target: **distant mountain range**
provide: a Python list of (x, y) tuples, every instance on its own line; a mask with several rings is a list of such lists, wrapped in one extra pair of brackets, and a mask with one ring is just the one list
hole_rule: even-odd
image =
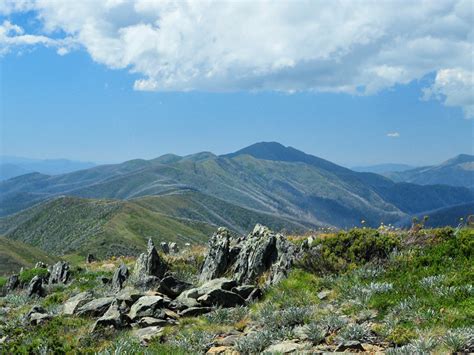
[(386, 163), (388, 164), (379, 164), (367, 166), (357, 166), (350, 168), (353, 170), (359, 172), (369, 172), (384, 175), (388, 173), (397, 172), (402, 172), (408, 170), (413, 169), (416, 167), (410, 165), (404, 164)]
[[(260, 213), (289, 221), (301, 226), (312, 226), (329, 225), (343, 227), (358, 226), (363, 219), (369, 225), (377, 225), (381, 222), (396, 223), (409, 216), (424, 212), (468, 203), (474, 200), (474, 193), (467, 188), (442, 185), (426, 186), (409, 183), (398, 183), (377, 174), (356, 172), (292, 148), (273, 142), (255, 144), (231, 154), (219, 156), (206, 152), (183, 157), (169, 154), (152, 160), (134, 160), (119, 164), (98, 166), (66, 174), (51, 176), (37, 173), (20, 176), (0, 183), (0, 214), (5, 216), (62, 195), (66, 195), (86, 198), (131, 200), (142, 197), (180, 194), (191, 191), (199, 192), (198, 200), (214, 198), (245, 210)], [(186, 203), (179, 212), (186, 215)], [(205, 209), (212, 202), (202, 202)]]
[(4, 180), (29, 173), (36, 172), (49, 175), (54, 175), (67, 173), (83, 169), (91, 168), (97, 164), (89, 162), (82, 162), (63, 159), (50, 159), (44, 160), (7, 156), (0, 156), (0, 180)]
[(398, 172), (390, 172), (384, 175), (397, 182), (401, 181), (424, 185), (444, 184), (454, 186), (463, 186), (474, 190), (474, 155), (461, 154), (438, 165), (422, 167)]

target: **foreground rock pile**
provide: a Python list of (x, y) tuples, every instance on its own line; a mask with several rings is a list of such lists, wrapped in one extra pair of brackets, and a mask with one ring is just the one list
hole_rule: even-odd
[[(262, 290), (255, 285), (262, 280), (271, 285), (285, 277), (291, 265), (294, 252), (293, 248), (282, 235), (271, 232), (268, 228), (259, 225), (246, 237), (234, 238), (226, 228), (219, 228), (209, 242), (209, 250), (198, 278), (201, 284), (196, 285), (180, 280), (170, 272), (170, 268), (159, 255), (151, 239), (148, 242), (147, 250), (138, 257), (131, 273), (125, 264), (118, 265), (111, 280), (103, 279), (110, 285), (108, 294), (94, 295), (94, 290), (77, 293), (62, 304), (61, 313), (65, 315), (96, 318), (92, 332), (96, 332), (103, 328), (113, 328), (117, 329), (132, 328), (135, 335), (144, 343), (156, 336), (160, 335), (164, 326), (177, 324), (181, 318), (202, 315), (216, 309), (243, 306), (262, 297)], [(46, 276), (35, 276), (26, 288), (29, 297), (44, 297), (47, 293), (45, 286), (57, 284), (67, 284), (71, 278), (70, 266), (67, 262), (61, 261), (49, 268)], [(35, 306), (23, 318), (29, 324), (36, 325), (53, 318), (43, 307)], [(175, 244), (161, 243), (162, 253), (176, 254), (180, 251)], [(8, 281), (8, 292), (19, 286), (18, 275), (13, 275)], [(94, 259), (88, 255), (87, 263), (91, 263)], [(46, 268), (46, 265), (40, 264), (36, 266)], [(265, 274), (266, 280), (261, 279)]]

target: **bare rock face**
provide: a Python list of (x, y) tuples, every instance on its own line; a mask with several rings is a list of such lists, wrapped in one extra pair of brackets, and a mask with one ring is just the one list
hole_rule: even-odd
[(157, 252), (152, 240), (149, 238), (147, 252), (140, 254), (136, 262), (134, 270), (134, 275), (137, 280), (140, 280), (149, 276), (153, 276), (157, 277), (161, 279), (164, 275), (168, 269), (165, 263), (161, 259)]
[(121, 290), (125, 281), (128, 279), (129, 275), (129, 271), (126, 265), (122, 263), (116, 270), (114, 273), (112, 280), (112, 288), (117, 291)]
[(68, 263), (64, 261), (60, 261), (53, 265), (53, 266), (50, 273), (49, 283), (52, 284), (61, 283), (65, 284), (69, 280), (70, 272), (70, 268), (69, 263)]
[(274, 233), (266, 227), (257, 224), (252, 232), (246, 238), (232, 239), (227, 231), (221, 228), (214, 234), (209, 243), (209, 253), (206, 257), (200, 277), (200, 281), (205, 281), (228, 274), (232, 275), (232, 278), (240, 284), (254, 284), (263, 273), (267, 275), (266, 284), (274, 284), (286, 277), (288, 272), (292, 265), (295, 253), (295, 249), (291, 243), (287, 241), (283, 235)]
[(14, 274), (9, 277), (7, 281), (6, 288), (7, 292), (10, 292), (16, 289), (20, 284), (19, 280), (19, 276), (18, 274)]

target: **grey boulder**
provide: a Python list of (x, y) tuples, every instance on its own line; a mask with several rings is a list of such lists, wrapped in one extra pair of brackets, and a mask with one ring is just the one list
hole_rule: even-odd
[(160, 282), (158, 289), (158, 291), (172, 298), (176, 298), (183, 292), (193, 287), (192, 285), (186, 282), (178, 280), (178, 279), (172, 276), (165, 276)]
[(105, 297), (101, 298), (95, 299), (85, 304), (77, 309), (76, 314), (79, 315), (84, 316), (99, 317), (105, 314), (108, 309), (114, 300), (114, 297)]
[(53, 266), (50, 272), (49, 283), (52, 284), (61, 283), (65, 283), (69, 280), (70, 274), (70, 267), (68, 263), (64, 261), (60, 261), (53, 265)]
[(112, 288), (117, 291), (122, 289), (124, 282), (128, 279), (129, 275), (129, 271), (126, 265), (122, 263), (116, 270), (114, 273), (112, 280)]
[(159, 318), (163, 316), (163, 312), (162, 309), (166, 306), (166, 302), (164, 298), (160, 296), (142, 296), (137, 302), (133, 304), (128, 315), (130, 319), (135, 320), (139, 318), (146, 317), (154, 317)]
[(93, 293), (87, 292), (82, 292), (72, 297), (65, 302), (63, 306), (63, 314), (70, 315), (75, 314), (78, 309), (93, 299), (92, 294)]

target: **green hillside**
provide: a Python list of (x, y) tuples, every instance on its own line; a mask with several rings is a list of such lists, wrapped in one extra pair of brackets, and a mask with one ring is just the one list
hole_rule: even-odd
[(31, 268), (39, 261), (51, 264), (55, 262), (56, 258), (48, 255), (42, 251), (36, 248), (21, 242), (13, 240), (0, 236), (0, 275), (7, 275), (19, 271), (21, 267)]
[[(377, 225), (381, 222), (395, 223), (415, 214), (474, 201), (474, 193), (467, 188), (444, 186), (424, 186), (408, 183), (396, 183), (389, 179), (376, 174), (355, 172), (319, 158), (309, 155), (290, 147), (285, 147), (277, 143), (260, 143), (228, 156), (216, 156), (210, 153), (200, 153), (185, 157), (168, 155), (152, 160), (136, 160), (114, 165), (106, 165), (59, 176), (32, 174), (5, 181), (0, 183), (0, 215), (7, 215), (43, 200), (62, 195), (66, 195), (90, 198), (131, 200), (146, 196), (167, 195), (185, 191), (196, 191), (245, 209), (293, 221), (303, 225), (332, 225), (340, 227), (352, 227), (364, 219), (368, 225)], [(195, 208), (195, 204), (185, 213), (182, 208), (178, 215), (194, 214)]]
[(199, 221), (182, 220), (174, 218), (149, 210), (130, 202), (106, 200), (97, 200), (69, 197), (61, 197), (8, 217), (0, 219), (0, 231), (9, 238), (33, 245), (54, 255), (77, 254), (85, 255), (89, 252), (99, 256), (136, 254), (145, 247), (147, 238), (151, 237), (158, 243), (162, 241), (176, 241), (181, 244), (186, 242), (195, 243), (205, 243), (215, 227)]
[(9, 238), (33, 245), (54, 255), (78, 254), (84, 255), (90, 252), (97, 255), (125, 255), (136, 254), (145, 247), (147, 238), (151, 237), (158, 243), (162, 241), (175, 241), (182, 245), (187, 242), (194, 244), (204, 244), (217, 226), (225, 226), (241, 234), (249, 232), (256, 223), (264, 223), (277, 230), (301, 231), (310, 227), (294, 221), (245, 209), (197, 192), (188, 192), (180, 194), (144, 197), (128, 201), (87, 199), (74, 197), (62, 197), (43, 203), (11, 216), (0, 218), (0, 232)]

